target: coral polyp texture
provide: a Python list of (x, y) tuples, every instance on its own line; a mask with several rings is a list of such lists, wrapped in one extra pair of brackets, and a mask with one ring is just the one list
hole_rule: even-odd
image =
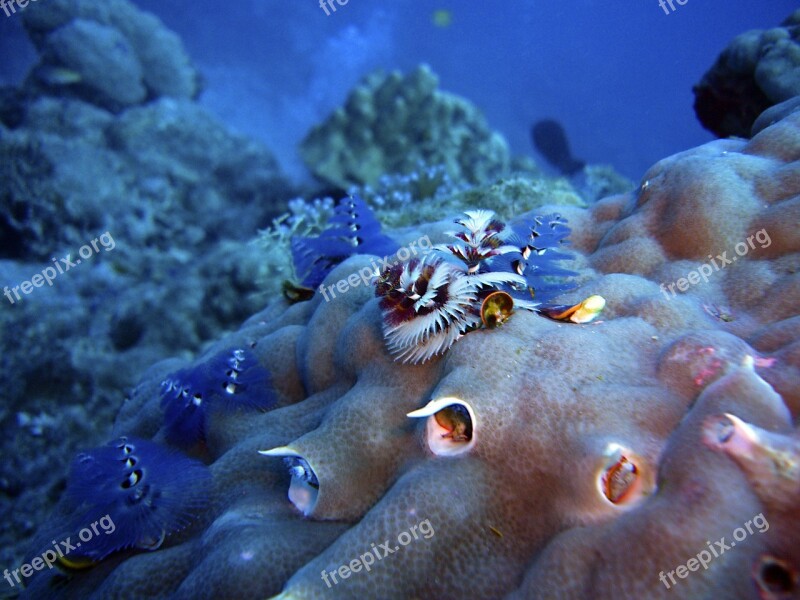
[(481, 112), (470, 102), (458, 96), (438, 90), (438, 78), (426, 64), (405, 76), (398, 72), (385, 73), (377, 72), (367, 78), (350, 93), (343, 107), (339, 108), (323, 123), (313, 128), (302, 142), (300, 150), (305, 163), (316, 176), (327, 183), (345, 188), (351, 185), (377, 184), (382, 176), (389, 174), (407, 174), (437, 166), (456, 182), (481, 183), (509, 169), (510, 160), (508, 144), (501, 134), (490, 130)]
[[(180, 536), (168, 536), (157, 551), (113, 554), (89, 570), (41, 574), (52, 579), (53, 597), (279, 598), (285, 600), (328, 598), (601, 598), (798, 598), (800, 563), (800, 461), (797, 422), (800, 415), (800, 177), (800, 112), (794, 112), (749, 140), (716, 141), (660, 161), (647, 172), (636, 192), (605, 198), (589, 208), (550, 205), (538, 213), (559, 212), (569, 223), (575, 288), (552, 299), (579, 312), (596, 310), (596, 295), (606, 299), (604, 314), (590, 323), (565, 323), (532, 311), (516, 311), (498, 327), (477, 327), (447, 350), (415, 365), (395, 361), (386, 343), (381, 299), (366, 284), (327, 300), (320, 295), (291, 305), (280, 298), (208, 352), (245, 346), (272, 377), (275, 402), (267, 412), (216, 412), (207, 420), (204, 443), (196, 452), (213, 474), (206, 507)], [(160, 384), (177, 366), (170, 360), (149, 370), (119, 415), (116, 434), (161, 437)], [(415, 276), (451, 290), (452, 274), (420, 260), (390, 273), (404, 291)], [(390, 233), (401, 244), (428, 234), (434, 244), (448, 244), (454, 214), (441, 222)], [(375, 257), (355, 255), (334, 267), (322, 284), (333, 284), (370, 265)], [(477, 291), (460, 289), (462, 301)], [(417, 345), (431, 340), (408, 334)]]

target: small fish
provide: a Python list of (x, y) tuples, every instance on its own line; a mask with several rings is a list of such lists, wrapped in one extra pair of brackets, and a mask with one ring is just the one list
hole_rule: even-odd
[(451, 11), (446, 9), (438, 9), (432, 12), (431, 21), (434, 26), (441, 28), (447, 28), (451, 25), (453, 20), (453, 16)]
[(564, 128), (559, 122), (551, 119), (547, 119), (536, 122), (531, 129), (531, 138), (536, 149), (555, 167), (561, 171), (564, 175), (571, 176), (577, 173), (583, 169), (585, 162), (575, 158), (572, 155)]
[(50, 86), (64, 86), (73, 85), (81, 82), (83, 77), (77, 72), (67, 68), (53, 65), (40, 65), (34, 70), (34, 74), (37, 79), (43, 83)]
[(734, 317), (731, 310), (729, 308), (720, 306), (715, 304), (704, 304), (703, 307), (706, 313), (722, 321), (726, 322), (730, 322), (734, 321)]

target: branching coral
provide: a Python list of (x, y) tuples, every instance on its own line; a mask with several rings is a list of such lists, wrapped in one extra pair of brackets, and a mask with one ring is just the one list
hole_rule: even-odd
[(443, 198), (454, 194), (461, 190), (470, 188), (465, 184), (457, 185), (448, 174), (444, 165), (427, 166), (421, 161), (415, 170), (409, 173), (384, 175), (380, 177), (375, 185), (354, 186), (348, 190), (351, 195), (358, 194), (374, 205), (384, 210), (396, 211), (408, 207), (410, 203), (437, 198)]

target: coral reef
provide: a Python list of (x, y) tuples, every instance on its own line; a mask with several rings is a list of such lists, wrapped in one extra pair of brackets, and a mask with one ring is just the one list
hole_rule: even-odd
[(715, 63), (694, 88), (696, 115), (704, 127), (719, 137), (735, 136), (749, 138), (754, 121), (766, 109), (800, 94), (800, 9), (788, 17), (780, 26), (767, 30), (752, 30), (737, 36), (720, 55)]
[(194, 99), (200, 91), (199, 78), (178, 36), (169, 30), (153, 15), (140, 10), (127, 0), (110, 0), (101, 4), (82, 0), (56, 0), (45, 4), (31, 4), (23, 13), (24, 23), (41, 57), (41, 62), (32, 72), (26, 85), (33, 90), (43, 90), (74, 96), (115, 112), (154, 98), (169, 97), (180, 99)]
[[(602, 321), (566, 325), (531, 312), (516, 312), (499, 328), (475, 330), (441, 356), (413, 366), (396, 363), (386, 348), (379, 301), (365, 285), (326, 301), (318, 294), (306, 303), (276, 302), (207, 352), (247, 346), (273, 377), (277, 405), (265, 413), (219, 414), (207, 423), (206, 444), (198, 453), (213, 473), (208, 506), (193, 528), (153, 552), (116, 555), (83, 572), (38, 574), (35, 592), (86, 598), (133, 597), (212, 598), (229, 595), (233, 581), (241, 598), (553, 598), (798, 597), (798, 425), (800, 412), (798, 167), (800, 159), (800, 112), (795, 111), (747, 141), (722, 139), (662, 160), (647, 171), (637, 191), (604, 199), (590, 207), (548, 206), (568, 219), (580, 286), (558, 298), (568, 304), (597, 293), (608, 299)], [(164, 422), (157, 389), (176, 363), (169, 361), (151, 367), (122, 409), (115, 427), (116, 435), (158, 436)], [(447, 243), (448, 221), (390, 233), (400, 244), (426, 233), (434, 243)], [(369, 265), (372, 257), (358, 255), (336, 266), (324, 281), (334, 283)]]
[(405, 174), (398, 174), (382, 175), (374, 185), (354, 186), (349, 189), (350, 194), (358, 194), (377, 207), (387, 210), (399, 212), (413, 202), (419, 202), (424, 200), (445, 198), (453, 195), (462, 187), (470, 187), (464, 184), (460, 186), (454, 183), (443, 165), (426, 166), (421, 162), (415, 170)]
[(313, 128), (301, 144), (301, 154), (308, 168), (323, 181), (344, 188), (354, 185), (374, 185), (386, 174), (408, 174), (419, 169), (420, 162), (427, 167), (442, 165), (455, 182), (481, 183), (489, 180), (506, 171), (510, 161), (507, 143), (498, 133), (491, 131), (477, 108), (462, 98), (437, 90), (439, 80), (426, 64), (404, 77), (400, 72), (372, 74), (351, 92), (342, 108), (338, 109), (323, 123)]
[(626, 193), (632, 191), (636, 187), (634, 183), (619, 173), (611, 165), (586, 165), (583, 170), (583, 178), (577, 183), (577, 188), (580, 195), (589, 202), (593, 202), (611, 195)]
[[(19, 90), (4, 89), (0, 99), (0, 287), (13, 288), (70, 257), (74, 263), (84, 247), (83, 259), (48, 284), (18, 299), (3, 297), (0, 313), (0, 372), (5, 383), (1, 416), (3, 462), (0, 466), (0, 508), (7, 516), (0, 538), (0, 557), (5, 565), (19, 564), (25, 541), (58, 498), (71, 455), (80, 448), (104, 442), (126, 389), (134, 385), (142, 369), (168, 355), (195, 352), (265, 306), (280, 284), (262, 285), (283, 267), (273, 256), (286, 254), (288, 240), (276, 250), (249, 243), (256, 232), (285, 210), (292, 191), (269, 150), (252, 140), (233, 133), (195, 102), (197, 80), (178, 39), (157, 20), (124, 1), (55, 0), (33, 3), (20, 15), (35, 46), (41, 50), (41, 62)], [(118, 81), (124, 70), (97, 73), (98, 85), (112, 83), (114, 94), (139, 86), (146, 91), (141, 104), (111, 106), (97, 88), (43, 85), (43, 69), (79, 68), (55, 61), (54, 44), (92, 31), (104, 32), (83, 46), (72, 43), (62, 50), (91, 62), (85, 68), (119, 69), (122, 65), (106, 64), (123, 52), (142, 74), (141, 80)], [(115, 51), (97, 50), (102, 40), (113, 41)], [(111, 243), (101, 246), (97, 242), (105, 235)]]
[[(220, 122), (196, 104), (185, 100), (162, 99), (142, 107), (135, 107), (117, 116), (81, 101), (44, 96), (32, 101), (18, 127), (3, 130), (0, 145), (2, 183), (0, 187), (0, 229), (14, 241), (2, 249), (5, 258), (48, 260), (56, 247), (78, 248), (92, 231), (131, 232), (126, 247), (158, 246), (168, 251), (183, 251), (223, 239), (249, 239), (259, 222), (265, 224), (285, 208), (276, 201), (289, 189), (272, 156), (263, 146), (227, 131)], [(249, 231), (241, 225), (252, 221)]]
[[(448, 188), (440, 194), (436, 194), (406, 208), (392, 202), (381, 204), (379, 199), (373, 200), (372, 190), (359, 191), (372, 204), (381, 222), (392, 228), (418, 226), (438, 220), (445, 214), (455, 214), (478, 207), (495, 212), (500, 219), (510, 220), (530, 211), (540, 212), (540, 207), (550, 204), (587, 207), (587, 200), (564, 178), (553, 179), (525, 170), (472, 186)], [(383, 198), (391, 197), (398, 189), (393, 187)], [(632, 184), (624, 189), (633, 189)]]

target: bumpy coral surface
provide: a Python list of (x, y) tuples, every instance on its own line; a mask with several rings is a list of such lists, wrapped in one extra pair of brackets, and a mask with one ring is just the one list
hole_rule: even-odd
[(483, 182), (506, 170), (510, 162), (508, 145), (501, 135), (489, 129), (483, 116), (475, 106), (463, 98), (437, 90), (439, 78), (424, 64), (405, 77), (398, 72), (387, 74), (377, 73), (369, 77), (350, 94), (344, 106), (336, 110), (328, 120), (312, 129), (301, 145), (301, 154), (309, 169), (322, 180), (344, 188), (350, 185), (376, 184), (382, 175), (397, 173), (407, 174), (417, 170), (420, 163), (430, 166), (443, 165), (450, 177), (459, 182)]
[[(47, 572), (33, 583), (31, 598), (57, 581), (71, 597), (277, 598), (759, 598), (798, 597), (800, 462), (796, 424), (800, 410), (800, 203), (800, 112), (796, 112), (747, 141), (717, 141), (654, 164), (635, 193), (604, 199), (589, 209), (555, 206), (569, 221), (583, 285), (562, 298), (566, 303), (599, 293), (608, 300), (602, 318), (586, 325), (560, 323), (526, 311), (515, 313), (501, 328), (473, 331), (441, 357), (417, 366), (394, 362), (384, 340), (379, 306), (369, 286), (357, 285), (331, 299), (270, 307), (214, 348), (248, 347), (272, 376), (277, 402), (269, 413), (217, 413), (207, 423), (206, 446), (199, 455), (213, 472), (209, 506), (190, 529), (168, 538), (158, 551), (119, 553), (68, 580)], [(152, 367), (118, 417), (116, 433), (163, 439), (159, 383), (179, 366), (172, 361)], [(332, 285), (369, 264), (371, 257), (355, 256), (337, 267), (325, 280)], [(443, 243), (448, 221), (407, 233), (407, 242), (422, 232)]]
[(723, 52), (695, 88), (695, 113), (705, 128), (720, 137), (736, 136), (750, 137), (752, 124), (762, 112), (773, 105), (783, 102), (800, 94), (800, 9), (783, 22), (781, 26), (766, 30), (752, 30), (737, 36)]
[(24, 21), (33, 41), (43, 56), (41, 64), (28, 82), (33, 87), (56, 88), (60, 92), (77, 96), (115, 111), (161, 96), (189, 99), (195, 97), (200, 89), (199, 78), (178, 36), (169, 30), (153, 14), (142, 12), (126, 0), (109, 0), (103, 3), (88, 2), (84, 0), (54, 0), (47, 3), (31, 4), (23, 14)]

